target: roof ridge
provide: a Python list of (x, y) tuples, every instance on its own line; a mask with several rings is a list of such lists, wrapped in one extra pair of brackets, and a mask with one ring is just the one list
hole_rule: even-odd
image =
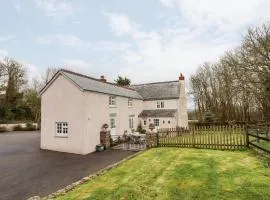
[(128, 87), (124, 86), (120, 86), (114, 83), (108, 82), (104, 82), (99, 79), (91, 77), (87, 75), (76, 72), (69, 70), (65, 69), (61, 69), (58, 71), (60, 71), (72, 74), (86, 78), (96, 81), (107, 84), (114, 85), (114, 86), (122, 88), (127, 89), (134, 91), (136, 91), (135, 89)]
[(135, 86), (148, 85), (155, 84), (166, 83), (179, 82), (176, 80), (174, 81), (168, 81), (154, 82), (148, 83), (136, 84), (130, 86)]

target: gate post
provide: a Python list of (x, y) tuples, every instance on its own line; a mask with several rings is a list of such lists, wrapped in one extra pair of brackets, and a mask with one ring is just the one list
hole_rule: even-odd
[(103, 131), (100, 131), (100, 144), (102, 144), (105, 148), (105, 149), (110, 147), (111, 143), (110, 142), (110, 131), (105, 130), (101, 130)]
[(151, 131), (149, 132), (147, 132), (146, 135), (146, 144), (147, 148), (157, 147), (155, 146), (157, 146), (157, 142), (158, 136), (155, 134), (158, 134)]

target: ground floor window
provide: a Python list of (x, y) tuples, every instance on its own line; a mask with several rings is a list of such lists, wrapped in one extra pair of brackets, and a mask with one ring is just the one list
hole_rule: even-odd
[(157, 128), (160, 124), (160, 120), (158, 119), (154, 119), (154, 124)]
[(67, 138), (68, 134), (68, 122), (56, 122), (56, 136), (66, 136)]
[(111, 118), (110, 121), (110, 127), (111, 129), (116, 128), (116, 122), (115, 118)]
[(135, 117), (131, 116), (129, 118), (129, 128), (132, 129), (134, 128), (134, 118)]
[(145, 120), (143, 120), (144, 127), (145, 126), (147, 125), (147, 121)]

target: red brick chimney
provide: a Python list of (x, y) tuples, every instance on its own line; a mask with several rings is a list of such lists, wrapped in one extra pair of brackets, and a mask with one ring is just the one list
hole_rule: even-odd
[(100, 81), (105, 82), (107, 82), (107, 80), (106, 80), (104, 75), (100, 76)]
[(180, 73), (179, 80), (185, 80), (185, 78), (182, 73)]

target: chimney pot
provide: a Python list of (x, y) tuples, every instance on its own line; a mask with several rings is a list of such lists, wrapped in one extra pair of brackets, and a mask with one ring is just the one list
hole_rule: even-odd
[(100, 76), (100, 81), (105, 82), (107, 82), (104, 75)]
[(185, 80), (185, 78), (182, 73), (180, 73), (179, 80)]

